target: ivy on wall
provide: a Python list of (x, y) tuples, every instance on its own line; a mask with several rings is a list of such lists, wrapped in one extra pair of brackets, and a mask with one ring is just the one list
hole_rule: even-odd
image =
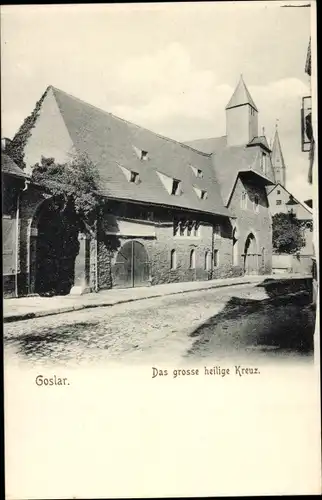
[(40, 112), (41, 106), (47, 94), (50, 87), (48, 87), (42, 96), (37, 102), (35, 107), (31, 114), (26, 118), (11, 142), (7, 145), (7, 153), (18, 166), (23, 169), (25, 168), (24, 155), (24, 149), (28, 140), (31, 135), (31, 132), (35, 124)]

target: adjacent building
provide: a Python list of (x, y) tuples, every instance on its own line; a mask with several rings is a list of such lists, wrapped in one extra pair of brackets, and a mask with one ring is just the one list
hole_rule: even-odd
[(233, 268), (242, 272), (255, 273), (270, 273), (272, 266), (272, 224), (266, 187), (274, 185), (275, 181), (270, 149), (265, 135), (258, 135), (258, 110), (247, 88), (242, 76), (231, 98), (226, 107), (226, 135), (218, 138), (199, 139), (186, 143), (203, 152), (211, 155), (212, 165), (219, 184), (224, 205), (234, 215), (232, 240), (233, 254)]

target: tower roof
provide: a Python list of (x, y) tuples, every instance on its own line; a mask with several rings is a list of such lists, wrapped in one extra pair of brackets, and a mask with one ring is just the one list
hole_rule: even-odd
[(226, 110), (235, 107), (240, 106), (246, 104), (250, 104), (248, 105), (252, 106), (257, 112), (258, 110), (249, 92), (243, 79), (242, 74), (241, 77), (237, 86), (231, 98), (226, 107)]
[(271, 159), (273, 167), (278, 167), (285, 168), (285, 164), (282, 152), (280, 141), (279, 138), (278, 129), (276, 126), (276, 129), (272, 148)]

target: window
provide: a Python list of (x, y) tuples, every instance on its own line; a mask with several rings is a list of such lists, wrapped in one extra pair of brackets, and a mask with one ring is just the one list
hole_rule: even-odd
[(245, 191), (244, 190), (241, 194), (241, 207), (242, 209), (246, 209), (247, 207), (247, 192)]
[(281, 192), (280, 190), (277, 190), (277, 193), (278, 195), (282, 193)]
[(205, 256), (204, 269), (207, 271), (211, 270), (211, 252), (207, 251), (205, 252)]
[(214, 267), (218, 267), (219, 263), (219, 250), (217, 249), (216, 248), (213, 252), (213, 263)]
[(190, 166), (194, 174), (197, 178), (201, 178), (203, 177), (203, 173), (201, 169), (199, 169), (191, 165)]
[(281, 200), (276, 200), (276, 205), (281, 205)]
[(164, 187), (170, 195), (180, 195), (182, 191), (181, 188), (181, 181), (177, 179), (175, 179), (169, 176), (157, 171), (157, 174), (161, 181)]
[(220, 239), (221, 237), (221, 226), (218, 224), (214, 226), (214, 238), (216, 239)]
[(127, 168), (122, 165), (118, 164), (118, 165), (122, 171), (128, 181), (129, 182), (136, 183), (136, 184), (140, 183), (140, 180), (138, 172), (133, 171)]
[(133, 145), (132, 146), (137, 156), (140, 160), (147, 160), (148, 158), (148, 152), (140, 149)]
[(207, 191), (194, 186), (194, 189), (197, 195), (200, 199), (206, 199), (207, 197)]
[(173, 225), (173, 234), (175, 237), (178, 233), (179, 229), (179, 222), (178, 220), (174, 220)]
[(172, 270), (176, 269), (177, 265), (176, 250), (172, 249), (174, 250), (171, 250), (170, 259), (170, 269)]
[(185, 231), (186, 227), (185, 221), (181, 221), (180, 224), (180, 236), (184, 236), (185, 235)]
[(261, 162), (261, 168), (264, 174), (266, 174), (267, 170), (267, 155), (264, 153), (262, 153)]
[(138, 183), (139, 179), (139, 174), (137, 172), (131, 171), (130, 182), (137, 183)]
[(180, 181), (176, 179), (173, 179), (172, 185), (172, 189), (171, 194), (174, 195), (179, 195), (180, 193)]
[(195, 237), (199, 237), (199, 230), (200, 224), (199, 222), (195, 222), (194, 227), (194, 235)]
[(259, 211), (259, 197), (260, 196), (256, 195), (254, 197), (254, 209), (255, 213), (258, 213)]
[(193, 248), (190, 252), (190, 269), (195, 269), (195, 251)]

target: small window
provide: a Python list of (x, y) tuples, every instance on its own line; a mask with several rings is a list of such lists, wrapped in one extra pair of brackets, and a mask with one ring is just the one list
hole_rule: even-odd
[(266, 174), (267, 170), (267, 155), (264, 153), (262, 153), (261, 162), (261, 167), (264, 174)]
[(256, 195), (254, 197), (254, 209), (255, 213), (258, 213), (259, 211), (259, 197), (260, 196)]
[(192, 165), (190, 165), (191, 168), (195, 176), (199, 178), (203, 178), (203, 174), (202, 170), (197, 168)]
[(190, 252), (190, 269), (195, 269), (195, 251), (193, 248)]
[(247, 192), (245, 191), (244, 190), (241, 194), (241, 207), (242, 209), (246, 209), (247, 207)]
[(204, 269), (207, 271), (211, 270), (211, 252), (207, 251), (206, 250), (205, 254)]
[(219, 263), (219, 250), (217, 249), (216, 248), (213, 252), (213, 263), (214, 267), (218, 267)]
[(137, 172), (131, 171), (130, 180), (130, 182), (134, 183), (138, 183), (139, 181), (139, 174)]
[(180, 181), (176, 179), (173, 179), (172, 185), (172, 189), (171, 194), (174, 195), (179, 195), (180, 193)]
[(207, 197), (207, 191), (194, 186), (194, 190), (199, 198), (202, 199), (206, 199)]
[(185, 221), (180, 221), (180, 236), (184, 236), (185, 235), (186, 225)]
[(214, 238), (216, 239), (220, 239), (221, 237), (221, 226), (218, 224), (214, 226)]
[(277, 195), (281, 194), (281, 191), (279, 190), (277, 190)]
[(199, 229), (200, 225), (197, 221), (194, 225), (194, 235), (195, 237), (199, 237)]
[(175, 220), (174, 219), (173, 226), (173, 235), (176, 236), (178, 234), (179, 230), (179, 221)]
[(193, 222), (189, 221), (187, 225), (187, 236), (191, 236), (192, 234), (193, 226)]
[(143, 150), (141, 152), (141, 160), (147, 160), (148, 158), (148, 152)]
[(170, 269), (172, 270), (176, 269), (177, 265), (176, 250), (172, 249), (174, 250), (171, 250), (170, 259)]
[(281, 200), (276, 200), (276, 205), (281, 205)]

